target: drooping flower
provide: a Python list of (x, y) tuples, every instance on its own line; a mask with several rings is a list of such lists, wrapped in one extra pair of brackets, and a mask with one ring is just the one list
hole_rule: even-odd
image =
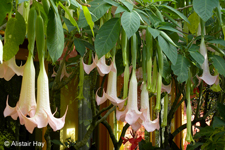
[(107, 65), (105, 61), (105, 55), (103, 55), (98, 61), (98, 57), (96, 53), (95, 58), (93, 58), (93, 63), (89, 65), (88, 65), (83, 62), (84, 70), (88, 75), (96, 66), (98, 71), (100, 75), (100, 76), (104, 76), (104, 75), (109, 73), (111, 71), (116, 72), (116, 67), (114, 62), (112, 62), (110, 66)]
[(203, 56), (205, 60), (204, 61), (202, 65), (201, 66), (202, 70), (203, 68), (203, 73), (201, 77), (198, 77), (201, 79), (205, 81), (208, 85), (212, 85), (213, 84), (217, 81), (218, 77), (218, 75), (212, 76), (210, 73), (208, 61), (207, 50), (204, 40), (204, 37), (202, 37), (201, 40), (200, 48), (200, 52)]
[(141, 110), (140, 110), (142, 113), (140, 117), (143, 122), (142, 123), (142, 124), (148, 132), (153, 132), (156, 128), (158, 131), (160, 127), (159, 124), (159, 118), (155, 119), (156, 120), (151, 121), (150, 115), (149, 102), (149, 96), (148, 91), (146, 87), (146, 83), (144, 83), (142, 87), (141, 98)]
[(49, 122), (49, 124), (52, 128), (54, 131), (59, 130), (63, 127), (65, 123), (65, 119), (68, 107), (67, 108), (65, 113), (63, 117), (59, 118), (55, 118), (52, 113), (50, 108), (49, 95), (49, 88), (48, 77), (45, 70), (44, 63), (44, 59), (42, 59), (42, 61), (40, 63), (40, 70), (39, 75), (37, 81), (37, 107), (36, 112), (34, 116), (30, 118), (27, 118), (20, 110), (19, 117), (23, 117), (25, 124), (26, 129), (31, 133), (32, 133), (35, 127), (41, 128), (45, 127)]
[[(61, 74), (60, 78), (60, 82), (64, 76), (68, 77), (72, 74), (70, 72), (69, 74), (66, 70), (66, 64), (64, 63)], [(75, 49), (75, 45), (73, 49), (68, 55), (67, 55), (65, 60), (68, 61), (69, 58), (72, 58), (77, 56), (77, 51)], [(67, 46), (66, 46), (63, 51), (63, 52), (61, 56), (57, 61), (60, 61), (60, 65), (61, 65), (63, 58), (65, 55), (68, 48)], [(55, 77), (57, 73), (56, 73), (54, 69), (53, 68), (53, 72), (52, 77)]]
[(138, 110), (137, 101), (137, 81), (135, 73), (135, 70), (133, 70), (130, 82), (129, 89), (128, 100), (127, 105), (125, 109), (126, 110), (121, 111), (117, 109), (116, 112), (117, 121), (118, 120), (125, 121), (129, 124), (131, 125), (132, 129), (137, 130), (141, 127), (141, 123), (139, 119), (142, 113)]
[(164, 85), (162, 82), (162, 86), (161, 91), (164, 92), (170, 93), (171, 91), (171, 85), (172, 81), (169, 85)]
[[(8, 98), (7, 96), (6, 107), (4, 111), (4, 116), (10, 116), (15, 120), (17, 119), (18, 115), (18, 113), (22, 112), (25, 116), (28, 115), (31, 117), (33, 117), (35, 113), (36, 109), (35, 89), (35, 70), (33, 62), (32, 56), (29, 52), (29, 55), (27, 61), (25, 65), (24, 72), (23, 76), (21, 89), (20, 96), (19, 100), (14, 108), (10, 107), (8, 104)], [(23, 126), (24, 122), (24, 121), (22, 117), (20, 117), (20, 122)]]
[(114, 55), (113, 61), (115, 68), (116, 72), (110, 71), (108, 77), (107, 90), (106, 94), (103, 89), (103, 95), (104, 96), (100, 97), (97, 95), (98, 91), (96, 93), (96, 100), (98, 105), (102, 104), (103, 103), (108, 99), (110, 100), (112, 104), (119, 107), (119, 109), (122, 109), (124, 105), (125, 99), (122, 99), (124, 100), (118, 98), (117, 96), (117, 70), (115, 64), (115, 57)]
[(0, 64), (0, 78), (4, 78), (7, 81), (9, 81), (16, 73), (18, 76), (22, 76), (23, 74), (24, 66), (19, 66), (21, 67), (17, 66), (17, 65), (15, 61), (15, 56), (13, 57), (9, 60), (2, 63), (4, 64)]

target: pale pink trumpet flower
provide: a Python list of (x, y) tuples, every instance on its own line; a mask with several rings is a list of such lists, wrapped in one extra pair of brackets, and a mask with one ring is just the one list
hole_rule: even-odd
[(202, 37), (201, 40), (200, 48), (200, 52), (203, 56), (205, 60), (204, 61), (202, 65), (201, 66), (202, 70), (203, 68), (203, 73), (201, 77), (198, 77), (201, 79), (205, 81), (208, 85), (212, 85), (212, 84), (216, 83), (216, 82), (218, 79), (218, 75), (212, 76), (210, 73), (208, 61), (207, 50), (204, 40), (204, 37)]
[(171, 91), (171, 85), (172, 81), (169, 85), (164, 85), (162, 82), (162, 87), (161, 92), (165, 92), (170, 93)]
[(143, 122), (142, 123), (142, 124), (148, 132), (153, 132), (156, 128), (158, 131), (160, 127), (159, 124), (159, 118), (155, 119), (156, 120), (151, 121), (150, 115), (149, 100), (149, 96), (148, 91), (146, 87), (146, 83), (144, 83), (142, 87), (141, 98), (141, 110), (140, 110), (142, 113), (140, 117)]
[[(65, 75), (67, 78), (72, 74), (70, 72), (69, 74), (66, 70), (66, 64), (64, 63), (61, 74), (60, 78), (60, 82)], [(69, 58), (72, 58), (77, 56), (77, 51), (75, 49), (75, 45), (73, 49), (68, 55), (67, 55), (65, 60), (68, 61)], [(57, 61), (60, 61), (60, 65), (62, 62), (63, 58), (65, 55), (68, 48), (69, 47), (65, 47), (61, 56)], [(57, 73), (56, 73), (54, 69), (53, 68), (53, 73), (51, 77), (55, 77)]]
[(0, 65), (0, 78), (4, 78), (7, 82), (8, 81), (16, 74), (19, 76), (23, 76), (23, 74), (24, 66), (19, 66), (21, 67), (17, 66), (17, 65), (15, 61), (15, 56), (10, 59), (11, 60), (5, 61), (1, 64)]
[(121, 109), (122, 109), (124, 105), (124, 103), (126, 99), (123, 100), (118, 98), (117, 95), (117, 71), (116, 67), (115, 62), (115, 57), (114, 55), (113, 61), (115, 68), (116, 72), (110, 71), (108, 77), (107, 88), (107, 92), (105, 93), (103, 89), (103, 96), (101, 97), (99, 97), (97, 93), (98, 93), (98, 91), (97, 89), (96, 96), (96, 100), (98, 105), (102, 104), (103, 103), (108, 99), (109, 99), (114, 106), (118, 106), (120, 110)]
[(23, 117), (25, 124), (26, 129), (32, 134), (35, 127), (41, 128), (46, 127), (48, 123), (54, 131), (59, 130), (63, 127), (65, 123), (65, 119), (68, 107), (67, 108), (63, 117), (59, 118), (55, 118), (52, 113), (50, 108), (49, 95), (49, 87), (48, 78), (44, 65), (44, 59), (42, 59), (42, 61), (40, 64), (40, 70), (39, 75), (37, 81), (37, 107), (36, 112), (34, 116), (30, 118), (28, 118), (21, 112), (19, 113), (19, 117)]
[(84, 71), (88, 74), (89, 74), (96, 66), (98, 71), (100, 75), (100, 76), (104, 76), (104, 75), (109, 73), (111, 71), (116, 72), (116, 67), (114, 62), (112, 62), (110, 66), (107, 65), (105, 61), (105, 55), (103, 55), (98, 61), (98, 57), (96, 53), (95, 58), (93, 58), (93, 63), (89, 65), (85, 64), (83, 60)]
[[(35, 113), (36, 109), (35, 89), (35, 70), (33, 62), (32, 56), (29, 52), (29, 55), (26, 64), (23, 66), (25, 66), (24, 71), (22, 82), (21, 90), (19, 100), (14, 108), (10, 107), (8, 104), (8, 98), (7, 96), (6, 107), (4, 111), (4, 116), (10, 116), (15, 120), (17, 119), (18, 115), (18, 113), (22, 112), (25, 116), (28, 115), (31, 117), (33, 117)], [(23, 117), (19, 117), (20, 119), (20, 124), (22, 124), (23, 126), (24, 122)]]
[(131, 125), (132, 129), (137, 130), (139, 129), (141, 125), (141, 121), (139, 119), (142, 113), (138, 110), (137, 101), (138, 96), (137, 95), (137, 81), (136, 77), (135, 70), (133, 70), (132, 75), (130, 80), (129, 89), (128, 100), (127, 105), (125, 109), (126, 110), (121, 111), (117, 109), (116, 112), (116, 114), (117, 120), (126, 121), (127, 123)]

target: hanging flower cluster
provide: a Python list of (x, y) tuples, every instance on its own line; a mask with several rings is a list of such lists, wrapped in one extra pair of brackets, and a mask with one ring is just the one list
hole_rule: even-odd
[[(38, 17), (36, 13), (35, 7), (32, 7), (29, 13), (28, 34), (28, 38), (29, 46), (28, 44), (29, 55), (27, 61), (25, 65), (21, 89), (20, 96), (19, 100), (14, 108), (8, 105), (8, 98), (7, 96), (6, 107), (4, 111), (4, 116), (11, 116), (15, 121), (19, 117), (21, 125), (25, 125), (26, 129), (32, 134), (35, 127), (41, 128), (45, 127), (49, 124), (54, 131), (59, 130), (63, 127), (65, 123), (65, 119), (68, 107), (67, 108), (65, 113), (63, 117), (59, 118), (55, 118), (51, 111), (50, 107), (49, 92), (49, 88), (48, 77), (45, 68), (44, 60), (45, 44), (44, 29), (44, 25), (43, 20), (39, 13)], [(35, 98), (35, 70), (33, 62), (32, 54), (34, 49), (34, 45), (35, 39), (36, 35), (36, 41), (37, 49), (39, 57), (40, 69), (37, 81), (37, 104)], [(30, 31), (33, 34), (29, 34)]]

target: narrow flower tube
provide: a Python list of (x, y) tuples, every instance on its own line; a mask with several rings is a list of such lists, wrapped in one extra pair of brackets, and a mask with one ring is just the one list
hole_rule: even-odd
[[(28, 115), (31, 117), (33, 117), (35, 113), (36, 109), (35, 89), (35, 70), (31, 53), (30, 52), (27, 61), (25, 65), (24, 72), (21, 89), (19, 100), (16, 105), (17, 106), (13, 108), (8, 105), (8, 98), (7, 96), (6, 107), (4, 111), (4, 116), (10, 116), (15, 120), (17, 119), (18, 115), (18, 113), (22, 112), (25, 116)], [(23, 117), (20, 117), (20, 124), (22, 124), (23, 126), (24, 122)]]
[(36, 112), (34, 116), (30, 118), (27, 118), (20, 110), (19, 117), (23, 117), (25, 124), (26, 129), (31, 133), (33, 133), (34, 128), (37, 126), (38, 128), (42, 128), (46, 126), (47, 126), (48, 122), (49, 124), (54, 131), (59, 130), (63, 127), (65, 123), (65, 119), (68, 107), (67, 108), (65, 113), (63, 117), (59, 118), (55, 118), (52, 113), (50, 109), (49, 96), (49, 88), (48, 77), (45, 70), (44, 63), (44, 59), (42, 59), (42, 61), (40, 65), (40, 70), (39, 75), (37, 81), (37, 107)]
[(163, 117), (163, 121), (161, 125), (162, 127), (166, 127), (167, 125), (167, 121), (168, 107), (168, 100), (169, 102), (168, 94), (166, 94), (164, 98), (164, 110)]
[(126, 114), (125, 121), (131, 125), (136, 122), (142, 113), (138, 110), (137, 101), (137, 81), (136, 77), (135, 70), (133, 70), (130, 82), (129, 89), (128, 99), (127, 108), (128, 110)]
[[(103, 96), (101, 97), (100, 98), (97, 94), (98, 90), (96, 93), (96, 100), (98, 105), (102, 104), (103, 103), (108, 99), (110, 100), (112, 104), (119, 107), (119, 109), (122, 109), (124, 105), (125, 99), (122, 99), (124, 100), (118, 98), (117, 95), (117, 70), (116, 72), (110, 71), (108, 77), (107, 87), (107, 91), (106, 94), (103, 90)], [(115, 64), (115, 57), (114, 55), (113, 60), (114, 66)], [(115, 65), (115, 69), (116, 71), (116, 67)]]
[(213, 84), (217, 81), (218, 75), (212, 76), (210, 73), (208, 62), (207, 49), (204, 41), (204, 37), (202, 37), (201, 40), (200, 48), (200, 52), (203, 56), (205, 60), (204, 61), (202, 65), (201, 66), (202, 70), (203, 68), (203, 73), (201, 77), (198, 77), (201, 79), (205, 81), (208, 85), (212, 85)]
[(79, 80), (79, 84), (78, 85), (79, 89), (79, 93), (77, 97), (77, 98), (81, 100), (82, 99), (84, 98), (83, 94), (83, 90), (84, 76), (84, 71), (82, 63), (82, 59), (84, 58), (80, 57), (80, 67)]
[(132, 129), (136, 131), (137, 130), (141, 127), (142, 119), (141, 121), (140, 117), (142, 113), (142, 112), (139, 111), (137, 105), (137, 81), (135, 73), (135, 71), (134, 69), (131, 78), (129, 87), (128, 102), (126, 108), (123, 110), (116, 109), (116, 116), (117, 120), (119, 120), (123, 122), (125, 121), (131, 125)]
[(186, 141), (189, 142), (193, 142), (191, 141), (195, 142), (193, 139), (191, 131), (192, 130), (191, 127), (192, 127), (191, 122), (192, 109), (191, 107), (190, 96), (191, 80), (191, 73), (189, 69), (189, 77), (186, 83), (186, 91), (187, 107), (186, 111), (187, 119), (187, 130)]
[(96, 54), (94, 59), (93, 57), (93, 63), (89, 65), (88, 65), (83, 62), (84, 70), (88, 75), (96, 66), (97, 68), (97, 69), (100, 75), (103, 76), (106, 74), (107, 74), (111, 71), (116, 72), (116, 69), (115, 64), (113, 61), (110, 66), (107, 65), (105, 61), (105, 55), (103, 56), (98, 60), (97, 54)]
[(152, 132), (156, 129), (159, 130), (159, 118), (155, 119), (156, 120), (151, 121), (150, 115), (149, 100), (149, 96), (148, 91), (146, 87), (146, 83), (145, 82), (142, 86), (141, 99), (141, 110), (140, 110), (142, 113), (140, 117), (143, 122), (142, 123), (142, 124), (148, 132)]

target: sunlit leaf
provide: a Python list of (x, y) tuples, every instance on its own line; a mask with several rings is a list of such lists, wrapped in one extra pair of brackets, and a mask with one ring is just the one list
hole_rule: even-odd
[(112, 18), (103, 24), (101, 28), (99, 30), (95, 40), (95, 50), (98, 56), (98, 58), (100, 58), (111, 50), (115, 45), (119, 37), (120, 33), (120, 19), (118, 18)]

